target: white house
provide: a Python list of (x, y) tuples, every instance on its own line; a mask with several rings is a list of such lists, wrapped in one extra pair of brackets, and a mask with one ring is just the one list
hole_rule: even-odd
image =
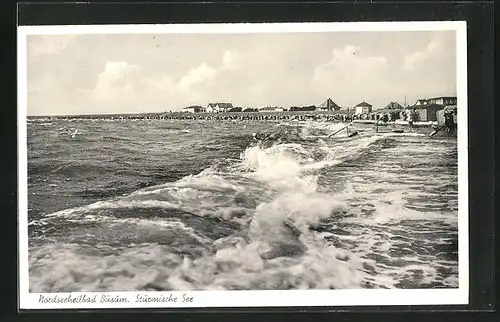
[(432, 97), (434, 98), (422, 99), (418, 99), (413, 106), (424, 106), (430, 104), (436, 104), (444, 106), (456, 106), (457, 102), (457, 97)]
[(364, 101), (354, 106), (356, 116), (357, 115), (368, 114), (372, 112), (372, 105)]
[(412, 105), (415, 106), (424, 106), (428, 104), (428, 100), (426, 99), (419, 99)]
[(427, 100), (429, 104), (437, 104), (445, 106), (449, 106), (456, 107), (457, 103), (457, 97), (435, 97)]
[(457, 101), (457, 97), (433, 97), (435, 98), (418, 99), (413, 106), (409, 107), (405, 111), (407, 115), (413, 114), (417, 120), (413, 121), (422, 121), (424, 122), (429, 121), (437, 121), (439, 115), (438, 111), (442, 110), (445, 108), (456, 108)]
[(232, 103), (209, 103), (206, 108), (206, 112), (211, 113), (226, 112), (233, 108), (233, 107)]

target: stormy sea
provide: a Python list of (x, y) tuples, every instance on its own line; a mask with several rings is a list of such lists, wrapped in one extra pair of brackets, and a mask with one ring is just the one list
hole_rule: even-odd
[(63, 120), (37, 119), (28, 121), (29, 292), (215, 290), (390, 288), (458, 288), (458, 217), (457, 138), (431, 138), (419, 132), (376, 133), (373, 126), (367, 127), (351, 138), (345, 135), (327, 136), (345, 124), (307, 121), (258, 122), (254, 121), (152, 120)]

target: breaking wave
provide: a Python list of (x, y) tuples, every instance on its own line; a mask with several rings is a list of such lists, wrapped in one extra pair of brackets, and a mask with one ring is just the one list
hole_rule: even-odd
[[(403, 247), (414, 247), (417, 238), (412, 230), (398, 227), (404, 221), (434, 222), (421, 233), (436, 231), (442, 236), (432, 246), (448, 245), (454, 234), (448, 230), (457, 223), (445, 211), (433, 213), (433, 217), (408, 207), (406, 196), (400, 191), (385, 191), (385, 198), (372, 194), (379, 186), (373, 182), (367, 182), (353, 176), (348, 181), (341, 175), (343, 167), (358, 167), (362, 172), (377, 150), (395, 150), (395, 138), (403, 134), (374, 135), (363, 133), (354, 138), (324, 139), (324, 134), (333, 131), (332, 127), (319, 128), (313, 126), (289, 127), (282, 126), (269, 133), (254, 134), (254, 142), (240, 153), (240, 159), (229, 159), (209, 167), (197, 174), (186, 176), (176, 181), (151, 186), (120, 196), (78, 207), (61, 210), (29, 222), (41, 233), (33, 235), (30, 251), (30, 291), (36, 292), (166, 290), (323, 289), (378, 287), (408, 287), (401, 280), (410, 279), (421, 287), (456, 286), (456, 274), (447, 264), (454, 261), (443, 254), (432, 267), (426, 263), (426, 253), (382, 258), (391, 246), (391, 240), (401, 235)], [(366, 189), (357, 191), (356, 180)]]

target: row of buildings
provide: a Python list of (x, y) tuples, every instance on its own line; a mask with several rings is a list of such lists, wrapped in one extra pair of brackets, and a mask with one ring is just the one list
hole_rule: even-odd
[(457, 101), (457, 97), (439, 97), (419, 99), (412, 105), (402, 106), (399, 102), (389, 102), (384, 108), (374, 109), (372, 104), (364, 101), (352, 107), (343, 108), (334, 102), (331, 98), (327, 98), (323, 103), (318, 106), (313, 105), (300, 107), (294, 106), (287, 108), (272, 106), (267, 106), (257, 109), (235, 107), (232, 103), (224, 102), (210, 103), (205, 106), (195, 105), (183, 108), (182, 112), (189, 113), (209, 113), (257, 111), (265, 112), (302, 111), (337, 111), (341, 113), (352, 115), (359, 119), (377, 119), (384, 114), (389, 114), (400, 119), (405, 119), (409, 117), (417, 121), (436, 121), (438, 116), (437, 112), (447, 107), (456, 107)]
[(183, 108), (181, 112), (190, 113), (211, 113), (224, 112), (228, 112), (233, 109), (234, 109), (234, 107), (232, 103), (209, 103), (206, 107), (195, 105)]
[(182, 112), (189, 113), (207, 113), (230, 112), (239, 112), (247, 110), (250, 111), (260, 111), (265, 112), (274, 111), (278, 112), (289, 111), (298, 111), (302, 110), (306, 111), (338, 111), (342, 108), (334, 102), (330, 97), (321, 104), (322, 105), (316, 106), (315, 105), (298, 107), (295, 106), (288, 108), (277, 106), (267, 106), (255, 109), (249, 108), (244, 109), (240, 107), (236, 107), (231, 103), (224, 102), (222, 103), (210, 103), (206, 106), (195, 105), (186, 107), (182, 109)]
[[(372, 104), (364, 101), (354, 106), (349, 114), (358, 119), (368, 119), (377, 120), (385, 115), (394, 120), (399, 119), (418, 121), (425, 122), (432, 121), (436, 121), (441, 118), (445, 110), (451, 108), (456, 110), (457, 104), (457, 97), (453, 96), (441, 96), (443, 97), (438, 97), (419, 99), (413, 104), (404, 106), (397, 102), (393, 101), (388, 103), (384, 108), (374, 109)], [(341, 108), (337, 104), (333, 103), (335, 107), (333, 110), (340, 110)], [(322, 109), (319, 110), (332, 110), (328, 108)], [(332, 104), (328, 104), (327, 107), (332, 106)]]
[(403, 106), (396, 102), (390, 102), (385, 108), (373, 110), (371, 105), (369, 103), (363, 102), (355, 106), (354, 115), (360, 119), (366, 119), (377, 120), (384, 115), (388, 115), (390, 119), (398, 119), (418, 121), (422, 122), (437, 121), (442, 115), (446, 109), (454, 109), (456, 112), (457, 102), (457, 97), (446, 96), (448, 97), (438, 97), (422, 99), (418, 99), (414, 104)]

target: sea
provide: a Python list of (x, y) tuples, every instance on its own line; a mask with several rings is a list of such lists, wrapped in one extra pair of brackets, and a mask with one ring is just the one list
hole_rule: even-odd
[(27, 127), (28, 171), (29, 292), (225, 290), (358, 289), (375, 288), (408, 289), (458, 288), (458, 159), (456, 138), (434, 137), (415, 131), (376, 133), (374, 126), (367, 126), (350, 138), (344, 132), (328, 137), (345, 123), (307, 121), (175, 120), (89, 120), (29, 119)]

